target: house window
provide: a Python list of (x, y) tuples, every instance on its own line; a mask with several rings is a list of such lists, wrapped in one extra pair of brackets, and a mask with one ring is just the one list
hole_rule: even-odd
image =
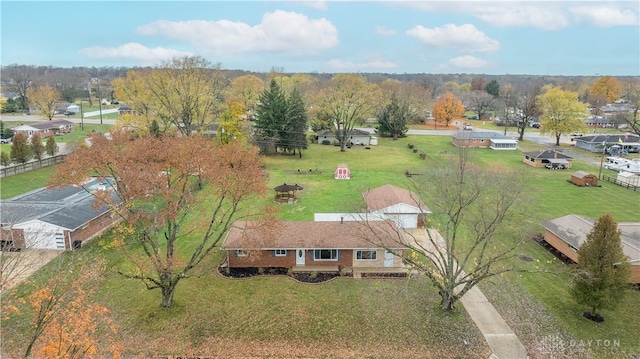
[(318, 250), (313, 250), (313, 259), (316, 260), (337, 260), (338, 258), (338, 250), (336, 249), (316, 249)]
[(377, 258), (377, 251), (375, 250), (360, 250), (356, 251), (356, 259), (359, 260), (376, 260)]
[(235, 251), (237, 257), (246, 256), (247, 254), (247, 252), (245, 250), (241, 249)]
[(287, 256), (287, 250), (285, 249), (275, 249), (274, 252), (275, 256)]

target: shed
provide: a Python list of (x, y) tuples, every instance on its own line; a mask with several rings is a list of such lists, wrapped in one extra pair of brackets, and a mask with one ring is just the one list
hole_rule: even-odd
[(276, 187), (274, 189), (276, 193), (275, 195), (274, 202), (282, 204), (292, 204), (297, 202), (296, 192), (304, 188), (296, 184), (294, 185), (287, 185), (285, 182), (284, 184)]
[(585, 187), (592, 187), (598, 185), (598, 178), (594, 175), (584, 171), (577, 171), (572, 174), (570, 182), (578, 186)]
[(619, 172), (616, 179), (617, 181), (616, 183), (639, 187), (640, 187), (640, 176), (630, 172), (624, 171), (620, 171), (622, 172)]
[(345, 164), (339, 164), (335, 172), (334, 177), (336, 179), (350, 179), (351, 177), (350, 171), (347, 165)]

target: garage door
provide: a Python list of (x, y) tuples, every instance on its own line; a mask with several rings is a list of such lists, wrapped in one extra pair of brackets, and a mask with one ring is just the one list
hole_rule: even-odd
[(64, 242), (64, 233), (44, 233), (36, 231), (25, 231), (25, 237), (27, 248), (42, 249), (56, 249), (63, 250), (65, 249)]
[(417, 217), (419, 216), (412, 214), (408, 214), (404, 215), (388, 215), (388, 217), (392, 219), (398, 227), (403, 228), (417, 228)]

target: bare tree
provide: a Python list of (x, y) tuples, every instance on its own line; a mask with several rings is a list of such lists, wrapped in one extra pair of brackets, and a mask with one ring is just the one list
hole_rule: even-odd
[(640, 136), (640, 120), (638, 117), (638, 113), (640, 110), (640, 79), (633, 79), (635, 80), (630, 80), (623, 83), (622, 86), (623, 95), (632, 107), (632, 115), (627, 117), (626, 120), (632, 131)]
[(27, 92), (34, 84), (38, 76), (38, 69), (33, 66), (21, 65), (13, 64), (15, 65), (4, 66), (2, 69), (2, 78), (3, 86), (6, 90), (15, 92), (19, 97), (22, 109), (28, 109)]
[(540, 86), (536, 84), (531, 84), (526, 87), (520, 94), (518, 97), (518, 105), (521, 112), (520, 116), (522, 121), (518, 124), (519, 140), (522, 141), (523, 139), (525, 130), (531, 120), (539, 116), (540, 112), (538, 106), (537, 98), (540, 93)]
[(475, 90), (470, 93), (468, 98), (469, 104), (469, 109), (470, 109), (476, 112), (478, 116), (478, 120), (482, 119), (482, 118), (488, 111), (492, 109), (494, 101), (494, 97), (485, 91), (475, 91)]
[(339, 140), (342, 152), (346, 151), (347, 144), (350, 140), (351, 134), (359, 118), (364, 118), (373, 114), (375, 110), (375, 103), (381, 99), (381, 92), (378, 86), (374, 84), (368, 83), (365, 77), (361, 75), (349, 74), (338, 74), (332, 78), (329, 88), (322, 90), (318, 98), (319, 116), (321, 118), (330, 120), (334, 125), (335, 136)]
[[(512, 173), (501, 168), (487, 169), (473, 165), (470, 161), (468, 150), (460, 149), (459, 157), (433, 167), (422, 176), (411, 177), (416, 203), (427, 202), (433, 213), (432, 219), (426, 221), (426, 228), (413, 232), (401, 230), (385, 232), (385, 240), (391, 239), (409, 249), (401, 251), (385, 248), (404, 259), (414, 269), (427, 276), (438, 289), (440, 296), (440, 306), (447, 310), (453, 309), (456, 302), (469, 290), (486, 279), (502, 273), (515, 270), (509, 263), (510, 259), (517, 255), (517, 248), (526, 237), (521, 225), (525, 223), (526, 204), (525, 195), (526, 176), (521, 173)], [(371, 229), (368, 239), (379, 245), (385, 241)]]

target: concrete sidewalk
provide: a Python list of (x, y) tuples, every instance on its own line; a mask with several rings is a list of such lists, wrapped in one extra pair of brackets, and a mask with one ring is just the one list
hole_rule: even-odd
[[(491, 359), (524, 359), (528, 358), (525, 347), (506, 323), (500, 314), (488, 300), (477, 286), (473, 286), (460, 300), (460, 301), (485, 338), (492, 351)], [(436, 249), (429, 240), (425, 229), (417, 229), (410, 232), (416, 242), (414, 248), (420, 248), (428, 255), (438, 250), (443, 250), (444, 240), (437, 232), (430, 232), (437, 236), (436, 240), (440, 249)]]
[(459, 300), (461, 302), (472, 319), (476, 324), (482, 333), (490, 347), (493, 353), (491, 358), (508, 359), (523, 359), (527, 358), (526, 349), (514, 333), (494, 307), (487, 299), (478, 287), (473, 287)]

